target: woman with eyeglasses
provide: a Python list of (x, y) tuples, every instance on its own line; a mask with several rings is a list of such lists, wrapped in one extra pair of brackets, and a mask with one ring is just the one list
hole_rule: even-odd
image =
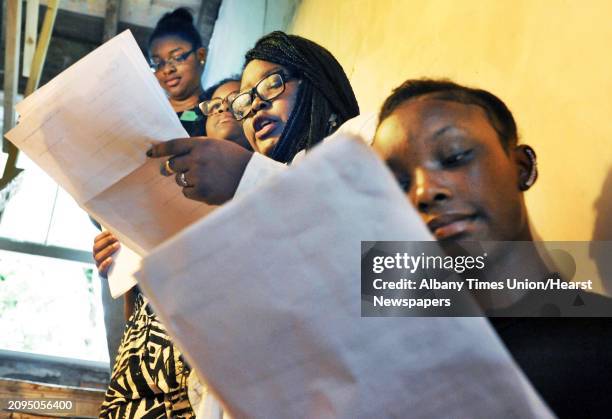
[(201, 97), (204, 101), (199, 104), (199, 108), (205, 117), (205, 134), (212, 137), (228, 140), (239, 145), (248, 150), (252, 149), (245, 135), (240, 122), (236, 120), (229, 109), (229, 105), (240, 89), (240, 79), (237, 75), (221, 80), (205, 90)]
[[(240, 120), (247, 138), (255, 151), (270, 157), (279, 163), (289, 163), (298, 152), (310, 149), (336, 130), (343, 122), (359, 114), (358, 105), (348, 79), (341, 66), (329, 51), (317, 44), (304, 38), (277, 31), (261, 38), (246, 55), (246, 63), (243, 71), (240, 91), (230, 103), (230, 107), (236, 119)], [(166, 161), (173, 171), (180, 173), (183, 181), (176, 180), (186, 197), (214, 204), (224, 203), (233, 196), (248, 165), (254, 166), (261, 157), (228, 143), (208, 137), (204, 142), (197, 139), (176, 139), (153, 146), (146, 155), (150, 157), (168, 157)]]
[(192, 14), (186, 8), (179, 8), (165, 15), (159, 20), (149, 39), (148, 45), (150, 66), (160, 85), (167, 94), (170, 104), (179, 117), (184, 127), (190, 136), (204, 135), (203, 116), (197, 105), (204, 100), (201, 96), (203, 92), (201, 81), (207, 52), (203, 46), (201, 37), (194, 25)]

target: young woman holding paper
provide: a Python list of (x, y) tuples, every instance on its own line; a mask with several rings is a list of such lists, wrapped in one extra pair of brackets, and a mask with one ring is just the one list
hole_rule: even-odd
[[(358, 105), (348, 79), (341, 66), (329, 51), (314, 42), (301, 37), (277, 31), (262, 37), (246, 55), (246, 63), (243, 71), (240, 92), (232, 101), (230, 106), (235, 117), (241, 121), (246, 136), (254, 150), (282, 163), (289, 163), (299, 151), (311, 148), (333, 132), (345, 121), (359, 114)], [(176, 139), (156, 145), (146, 154), (150, 157), (167, 157), (163, 162), (182, 175), (184, 182), (176, 180), (186, 197), (214, 204), (222, 204), (232, 197), (250, 160), (259, 158), (252, 153), (228, 143), (213, 138), (193, 139)]]
[[(468, 88), (448, 81), (426, 80), (408, 80), (396, 89), (383, 105), (373, 147), (384, 160), (432, 233), (450, 255), (455, 251), (458, 243), (469, 241), (487, 241), (488, 264), (504, 275), (516, 271), (517, 267), (537, 279), (546, 278), (552, 273), (537, 252), (519, 252), (511, 242), (521, 241), (525, 247), (534, 244), (523, 194), (533, 186), (537, 178), (536, 154), (529, 145), (518, 144), (517, 127), (511, 112), (499, 98), (484, 90)], [(507, 316), (529, 316), (525, 305), (526, 295), (521, 298), (497, 313), (506, 317), (494, 317), (489, 320), (521, 368), (555, 413), (561, 417), (609, 417), (612, 406), (609, 397), (612, 392), (612, 318), (536, 318)], [(579, 311), (594, 310), (610, 313), (611, 302), (608, 298), (580, 291), (584, 305), (577, 307), (571, 303), (577, 292), (572, 294), (567, 312), (579, 315)], [(528, 307), (538, 310), (533, 315), (551, 316), (549, 304), (543, 299)]]

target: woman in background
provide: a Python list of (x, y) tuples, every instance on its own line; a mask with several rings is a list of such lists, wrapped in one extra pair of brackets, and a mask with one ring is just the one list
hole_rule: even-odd
[(203, 134), (216, 138), (228, 140), (239, 145), (247, 150), (252, 150), (240, 123), (234, 118), (229, 108), (229, 104), (239, 90), (240, 86), (240, 80), (239, 76), (234, 76), (224, 79), (207, 88), (201, 96), (203, 102), (199, 104), (199, 108), (203, 114), (205, 119), (204, 124), (205, 129)]
[(206, 99), (202, 98), (203, 91), (201, 80), (206, 58), (206, 51), (203, 46), (201, 37), (193, 23), (193, 17), (187, 8), (179, 8), (163, 16), (157, 24), (149, 39), (148, 48), (150, 66), (161, 86), (167, 94), (170, 104), (178, 116), (182, 124), (190, 136), (204, 135), (203, 115), (197, 105)]

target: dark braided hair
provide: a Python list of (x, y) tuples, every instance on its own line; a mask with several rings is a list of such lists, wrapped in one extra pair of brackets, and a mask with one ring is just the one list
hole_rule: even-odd
[(157, 24), (149, 38), (148, 45), (149, 52), (152, 44), (156, 39), (168, 36), (175, 36), (191, 44), (193, 49), (197, 49), (203, 46), (201, 36), (193, 23), (193, 16), (190, 10), (184, 7), (180, 7), (169, 13), (164, 14)]
[(516, 144), (518, 140), (517, 127), (512, 113), (501, 99), (486, 90), (471, 88), (457, 84), (449, 80), (418, 79), (406, 81), (393, 90), (392, 94), (385, 100), (379, 115), (379, 125), (398, 107), (408, 101), (426, 95), (430, 98), (478, 106), (483, 109), (492, 126), (495, 130), (505, 150)]
[[(341, 66), (331, 53), (321, 46), (307, 39), (279, 31), (275, 31), (259, 39), (256, 44), (246, 55), (245, 66), (252, 60), (257, 59), (284, 66), (292, 75), (302, 80), (298, 91), (294, 108), (282, 134), (270, 157), (280, 162), (290, 162), (299, 151), (313, 147), (345, 121), (359, 114), (358, 104), (348, 79)], [(330, 125), (330, 119), (334, 113), (337, 119)]]

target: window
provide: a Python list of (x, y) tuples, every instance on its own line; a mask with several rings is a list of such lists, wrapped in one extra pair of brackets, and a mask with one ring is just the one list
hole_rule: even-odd
[(24, 169), (19, 189), (7, 204), (0, 223), (0, 259), (0, 335), (4, 336), (0, 348), (5, 349), (104, 362), (108, 362), (108, 358), (101, 297), (101, 284), (90, 256), (93, 238), (98, 232), (86, 213), (80, 209), (68, 194), (60, 188), (39, 168), (21, 153), (18, 165)]

